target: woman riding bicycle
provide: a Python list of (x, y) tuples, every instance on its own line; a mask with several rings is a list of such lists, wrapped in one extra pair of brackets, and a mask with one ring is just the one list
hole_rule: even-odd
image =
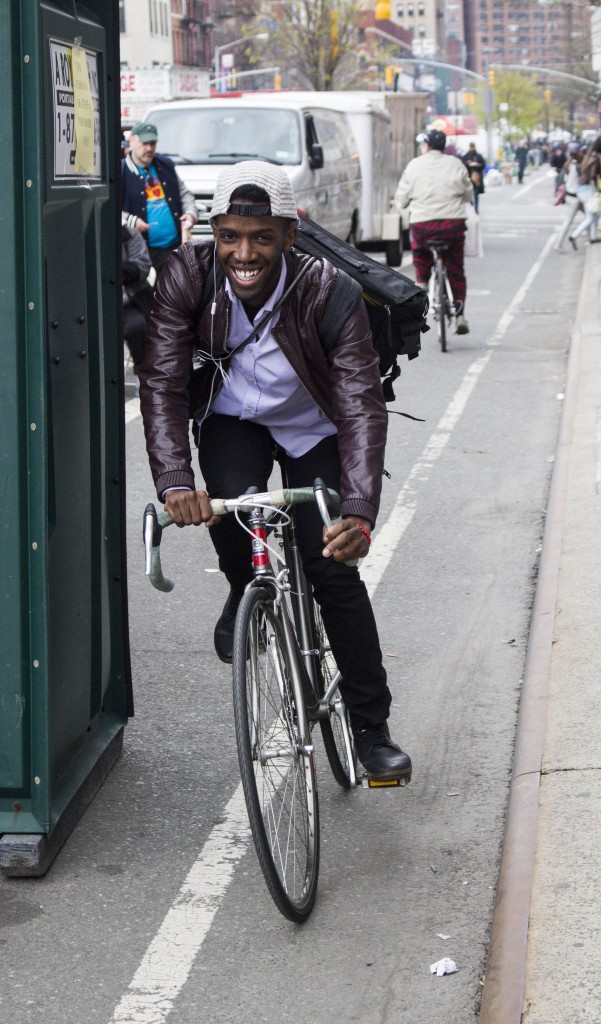
[[(278, 166), (249, 160), (225, 169), (218, 178), (211, 214), (214, 243), (182, 246), (167, 260), (157, 289), (146, 356), (140, 374), (140, 397), (152, 472), (159, 497), (178, 526), (206, 523), (231, 590), (215, 630), (215, 645), (220, 659), (231, 662), (235, 616), (244, 589), (252, 576), (246, 537), (232, 518), (213, 519), (206, 491), (195, 489), (189, 441), (188, 383), (195, 349), (202, 360), (206, 402), (195, 407), (200, 468), (210, 497), (230, 497), (255, 485), (265, 491), (277, 446), (292, 488), (320, 476), (342, 496), (342, 520), (323, 534), (320, 517), (314, 505), (300, 509), (297, 524), (305, 571), (313, 588), (342, 678), (340, 688), (350, 714), (358, 755), (372, 779), (382, 775), (410, 778), (411, 760), (390, 738), (386, 722), (391, 701), (371, 604), (358, 570), (344, 562), (366, 555), (379, 504), (387, 421), (375, 353), (363, 304), (341, 326), (338, 344), (325, 355), (316, 328), (338, 273), (332, 266), (293, 252), (297, 223), (296, 203), (287, 175)], [(225, 274), (206, 308), (200, 309), (204, 283), (212, 268)]]
[(442, 131), (433, 129), (416, 136), (421, 146), (421, 155), (411, 160), (403, 172), (395, 196), (395, 207), (400, 213), (408, 209), (411, 228), (411, 243), (417, 283), (427, 289), (433, 264), (433, 254), (427, 243), (435, 238), (449, 243), (443, 258), (455, 302), (460, 311), (456, 323), (456, 334), (468, 334), (469, 327), (464, 315), (466, 292), (466, 281), (464, 267), (464, 246), (467, 215), (465, 205), (473, 200), (473, 188), (467, 169), (459, 158), (445, 154), (446, 136)]

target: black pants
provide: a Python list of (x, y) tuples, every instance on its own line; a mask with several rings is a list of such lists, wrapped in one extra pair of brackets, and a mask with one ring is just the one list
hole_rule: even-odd
[(165, 248), (160, 248), (148, 246), (148, 249), (151, 262), (158, 275), (171, 252), (178, 248), (181, 243), (178, 238), (172, 245)]
[(142, 311), (132, 304), (130, 304), (124, 307), (123, 316), (123, 327), (124, 337), (131, 355), (134, 365), (137, 368), (143, 360), (148, 329), (148, 325), (147, 318)]
[[(299, 505), (295, 512), (298, 538), (305, 572), (313, 588), (342, 678), (341, 693), (351, 713), (373, 724), (384, 721), (388, 716), (391, 701), (371, 602), (357, 569), (323, 556), (322, 522), (316, 505)], [(251, 422), (216, 414), (205, 419), (200, 432), (199, 461), (207, 491), (211, 497), (234, 497), (254, 486), (266, 491), (275, 460), (276, 446), (267, 428)], [(252, 577), (251, 549), (249, 537), (230, 514), (209, 530), (222, 570), (234, 590), (241, 591)], [(302, 457), (292, 458), (277, 450), (290, 487), (311, 485), (319, 475), (329, 487), (339, 490), (340, 468), (337, 440), (334, 436), (323, 440)]]

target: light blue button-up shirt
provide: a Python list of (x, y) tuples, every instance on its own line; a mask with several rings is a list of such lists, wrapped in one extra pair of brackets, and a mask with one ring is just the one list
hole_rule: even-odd
[[(240, 300), (234, 295), (226, 278), (225, 289), (232, 303), (232, 311), (227, 346), (233, 353), (222, 387), (211, 403), (209, 411), (252, 421), (267, 427), (275, 441), (293, 458), (301, 457), (324, 438), (337, 433), (336, 427), (323, 413), (299, 379), (290, 363), (278, 345), (272, 333), (279, 318), (279, 309), (265, 326), (257, 339), (243, 346), (238, 353), (234, 350), (252, 333), (253, 324), (249, 319)], [(256, 324), (272, 309), (283, 293), (286, 274), (286, 264), (282, 256), (282, 267), (277, 287), (254, 319)]]

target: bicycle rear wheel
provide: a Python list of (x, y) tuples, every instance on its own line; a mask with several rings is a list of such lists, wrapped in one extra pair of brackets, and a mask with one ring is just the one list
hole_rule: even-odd
[(281, 622), (266, 589), (257, 587), (248, 590), (241, 601), (236, 620), (233, 661), (233, 689), (236, 738), (243, 788), (257, 856), (270, 893), (281, 913), (291, 921), (302, 922), (309, 916), (315, 900), (319, 865), (319, 817), (315, 767), (302, 709), (298, 709)]
[(438, 312), (437, 327), (439, 340), (442, 352), (447, 352), (446, 336), (447, 322), (447, 308), (448, 302), (446, 288), (446, 276), (444, 267), (441, 261), (437, 261), (435, 268), (435, 273), (436, 277), (435, 286), (438, 303)]
[[(320, 719), (320, 724), (324, 746), (329, 764), (335, 779), (341, 787), (347, 789), (351, 787), (351, 780), (348, 749), (344, 737), (344, 730), (341, 719), (341, 714), (345, 719), (351, 742), (351, 754), (356, 770), (356, 764), (349, 714), (343, 702), (337, 685), (330, 698), (331, 711), (328, 718)], [(327, 692), (332, 682), (339, 677), (340, 673), (331, 649), (318, 604), (313, 600), (312, 612), (314, 633), (319, 654), (321, 697)], [(335, 710), (338, 703), (340, 714)]]

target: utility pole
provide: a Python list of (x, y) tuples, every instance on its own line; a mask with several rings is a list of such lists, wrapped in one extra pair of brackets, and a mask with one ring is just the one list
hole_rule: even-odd
[(484, 47), (482, 50), (483, 58), (485, 83), (484, 104), (485, 121), (487, 142), (487, 164), (490, 166), (494, 164), (494, 159), (492, 133), (492, 114), (494, 106), (494, 98), (492, 88), (494, 84), (494, 71), (489, 67), (488, 52), (488, 48)]

